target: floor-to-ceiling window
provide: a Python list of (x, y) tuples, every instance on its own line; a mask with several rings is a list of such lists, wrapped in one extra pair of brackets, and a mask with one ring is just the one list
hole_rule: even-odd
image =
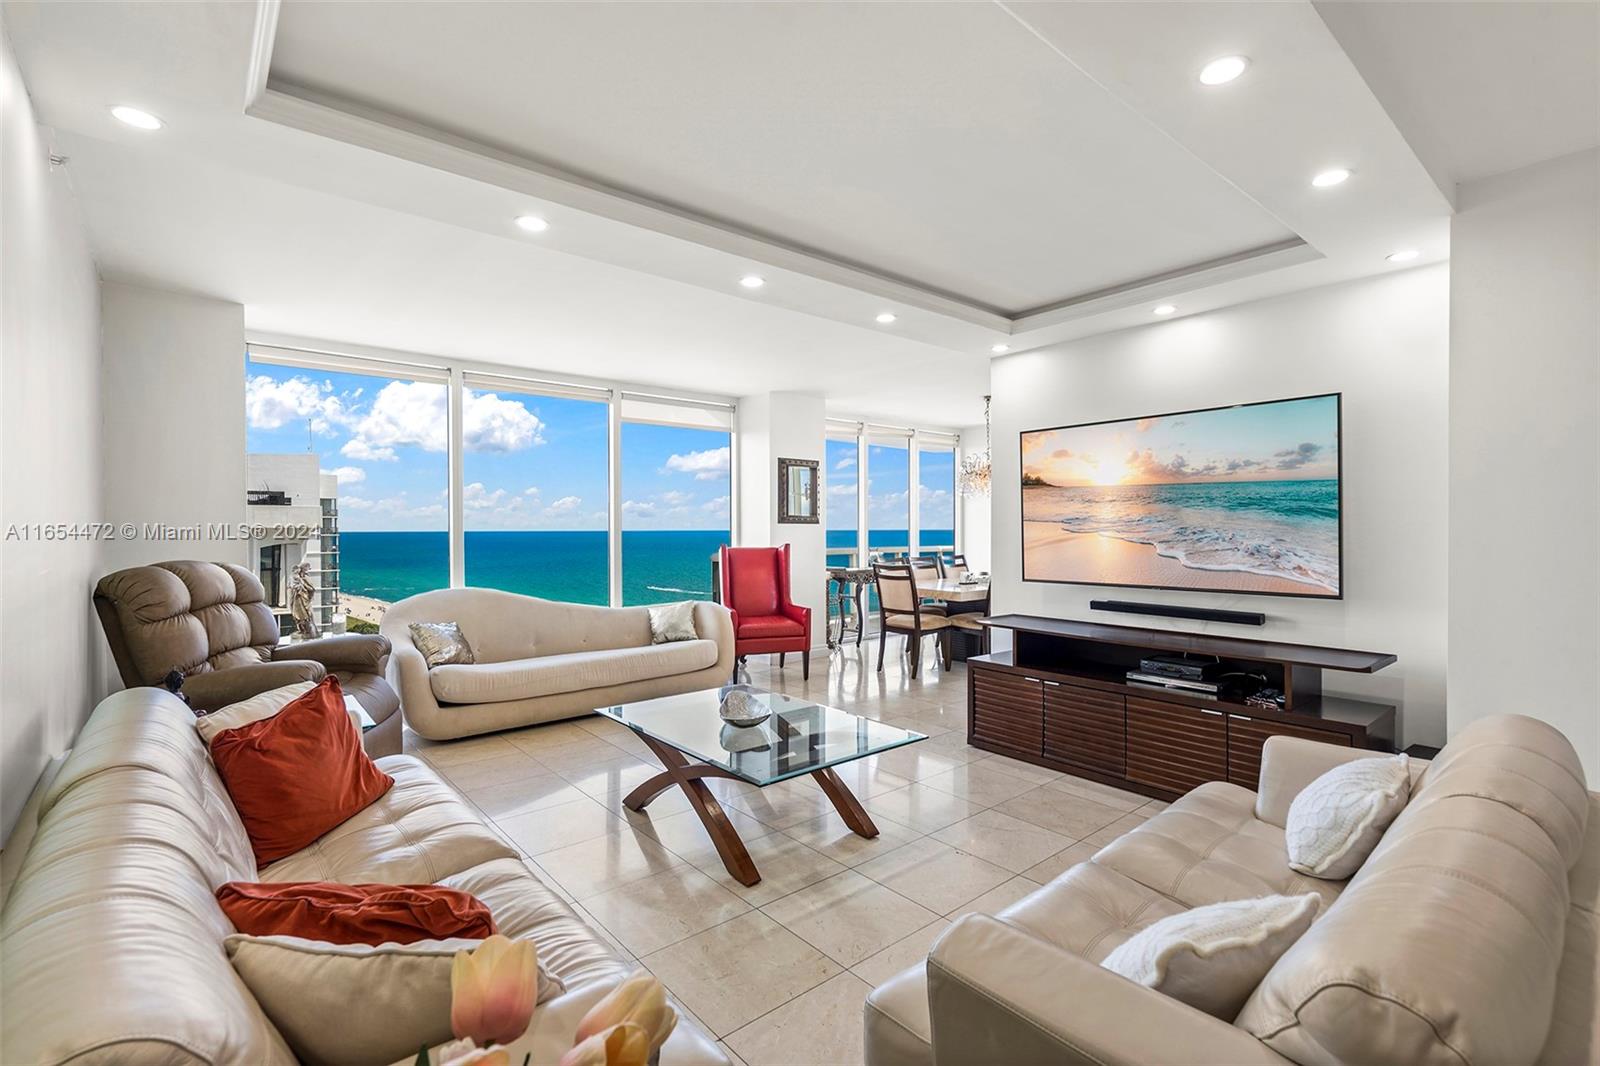
[[(321, 627), (365, 628), (378, 622), (387, 603), (449, 584), (448, 386), (443, 371), (395, 368), (388, 374), (349, 365), (296, 365), (254, 352), (246, 366), (247, 475), (245, 488), (251, 525), (270, 527), (266, 540), (289, 546), (293, 550), (262, 555), (258, 544), (255, 559), (278, 559), (278, 573), (269, 565), (266, 577), (291, 585), (297, 575), (280, 571), (289, 558), (305, 564), (304, 576), (319, 588), (325, 573), (338, 572), (341, 603), (317, 620)], [(337, 499), (337, 530), (326, 530), (324, 500)]]
[(955, 551), (956, 536), (955, 525), (956, 488), (955, 484), (956, 442), (932, 435), (919, 433), (917, 437), (918, 479), (918, 553), (927, 556), (940, 555), (946, 558)]
[(859, 484), (859, 443), (857, 430), (837, 431), (830, 428), (825, 444), (825, 532), (828, 567), (858, 566), (863, 557), (860, 551), (858, 494)]
[[(711, 558), (734, 534), (734, 404), (714, 397), (637, 394), (605, 382), (548, 380), (489, 365), (394, 353), (331, 353), (252, 342), (246, 352), (247, 492), (252, 525), (304, 533), (253, 541), (250, 555), (284, 594), (304, 561), (316, 586), (318, 574), (338, 575), (322, 594), (342, 601), (320, 623), (336, 630), (349, 610), (350, 628), (372, 628), (389, 603), (420, 592), (462, 584), (580, 603), (636, 604), (712, 597)], [(288, 633), (292, 625), (285, 608), (279, 620)]]
[(608, 491), (609, 467), (609, 397), (604, 390), (565, 390), (565, 394), (537, 391), (538, 385), (468, 375), (463, 395), (463, 504), (465, 584), (557, 600), (602, 605), (609, 604)]
[(625, 394), (622, 402), (621, 449), (621, 542), (622, 604), (631, 605), (713, 598), (712, 559), (722, 545), (731, 544), (732, 486), (732, 409), (715, 405), (677, 405), (653, 399), (635, 399)]
[(909, 552), (911, 545), (910, 501), (909, 434), (872, 430), (868, 438), (867, 498), (868, 510), (868, 549), (873, 555), (899, 557)]

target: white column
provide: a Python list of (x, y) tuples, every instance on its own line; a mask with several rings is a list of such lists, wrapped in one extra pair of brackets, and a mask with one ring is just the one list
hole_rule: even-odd
[(609, 433), (608, 456), (608, 564), (610, 605), (615, 607), (623, 605), (622, 504), (621, 468), (622, 458), (622, 438), (621, 395), (614, 390), (608, 402), (608, 429)]
[(909, 556), (915, 558), (920, 552), (920, 452), (918, 435), (914, 430), (907, 441), (908, 461), (908, 498), (907, 503)]

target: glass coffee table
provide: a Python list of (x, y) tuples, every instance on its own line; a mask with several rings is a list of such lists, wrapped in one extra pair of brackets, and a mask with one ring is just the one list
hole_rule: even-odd
[(659, 759), (666, 770), (641, 784), (623, 799), (629, 810), (641, 811), (657, 796), (675, 785), (682, 789), (704, 825), (730, 874), (746, 885), (758, 884), (761, 875), (705, 779), (716, 777), (738, 780), (761, 787), (805, 775), (813, 777), (850, 829), (864, 838), (876, 837), (879, 829), (831, 767), (926, 739), (927, 736), (788, 695), (739, 686), (755, 704), (772, 712), (764, 722), (749, 726), (728, 725), (718, 716), (727, 687), (598, 709), (598, 713), (631, 728)]

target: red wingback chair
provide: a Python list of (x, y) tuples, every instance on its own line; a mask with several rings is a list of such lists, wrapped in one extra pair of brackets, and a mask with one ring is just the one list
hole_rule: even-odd
[(803, 677), (809, 679), (810, 609), (793, 603), (790, 598), (790, 547), (786, 544), (780, 547), (720, 548), (721, 602), (732, 614), (737, 658), (741, 663), (748, 654), (778, 654), (780, 668), (784, 666), (785, 652), (801, 653)]

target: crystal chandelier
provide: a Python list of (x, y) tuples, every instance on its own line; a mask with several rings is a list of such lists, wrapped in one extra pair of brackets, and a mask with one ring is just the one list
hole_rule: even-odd
[(965, 497), (991, 495), (991, 455), (992, 445), (990, 425), (990, 396), (985, 395), (985, 448), (982, 453), (965, 455), (962, 460), (958, 474), (958, 485), (960, 494)]

